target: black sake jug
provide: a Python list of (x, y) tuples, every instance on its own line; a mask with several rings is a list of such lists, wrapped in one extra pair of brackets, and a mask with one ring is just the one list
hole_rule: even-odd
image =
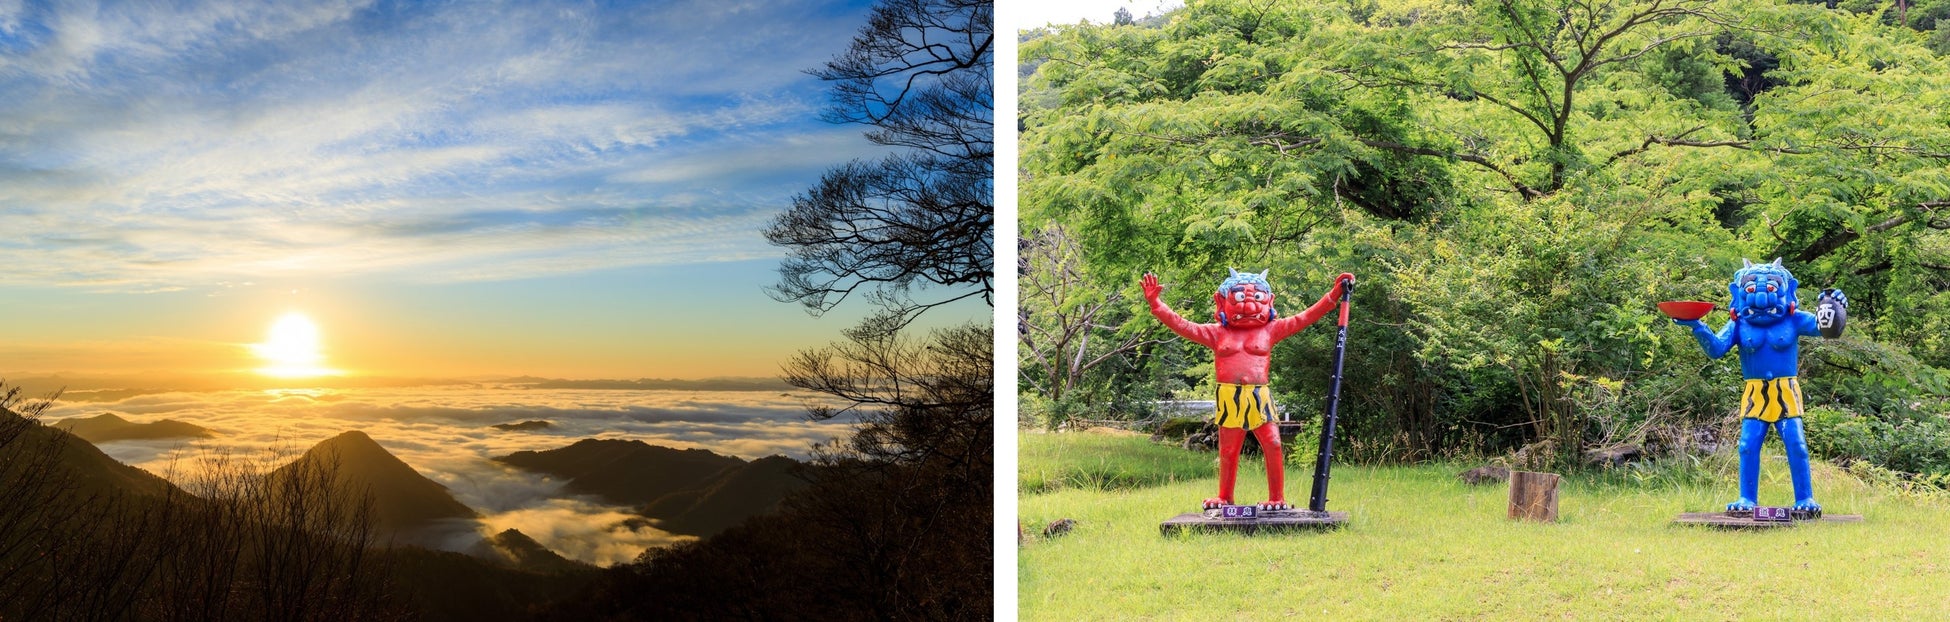
[(1836, 290), (1831, 288), (1822, 290), (1818, 296), (1815, 312), (1818, 329), (1824, 338), (1833, 339), (1839, 338), (1842, 334), (1846, 323), (1846, 299), (1835, 296)]

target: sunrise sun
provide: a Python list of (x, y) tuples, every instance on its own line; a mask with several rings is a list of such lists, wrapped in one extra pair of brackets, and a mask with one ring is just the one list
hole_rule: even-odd
[(333, 375), (335, 371), (322, 366), (324, 358), (320, 350), (319, 329), (313, 321), (302, 313), (294, 311), (279, 317), (270, 328), (264, 343), (252, 344), (252, 349), (268, 365), (258, 369), (259, 373), (271, 376), (287, 378)]

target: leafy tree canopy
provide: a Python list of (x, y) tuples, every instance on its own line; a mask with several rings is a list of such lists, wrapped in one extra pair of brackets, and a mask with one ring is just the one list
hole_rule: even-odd
[[(1567, 455), (1582, 446), (1645, 439), (1717, 420), (1739, 375), (1729, 360), (1709, 361), (1653, 307), (1661, 299), (1721, 300), (1738, 259), (1784, 257), (1809, 293), (1841, 286), (1851, 297), (1851, 336), (1914, 354), (1900, 377), (1919, 393), (1931, 368), (1950, 366), (1950, 102), (1950, 60), (1929, 44), (1933, 32), (1868, 12), (1765, 0), (1349, 0), (1321, 3), (1213, 0), (1175, 11), (1161, 24), (1057, 27), (1023, 43), (1020, 109), (1023, 235), (1060, 223), (1076, 243), (1100, 298), (1134, 299), (1137, 275), (1157, 271), (1177, 309), (1202, 308), (1224, 267), (1270, 269), (1285, 301), (1310, 300), (1342, 269), (1362, 276), (1348, 372), (1358, 419), (1350, 432), (1380, 455), (1409, 456), (1552, 440)], [(1317, 330), (1275, 350), (1275, 389), (1303, 406), (1322, 392), (1325, 340)], [(1877, 410), (1849, 396), (1863, 376), (1804, 362), (1803, 373), (1841, 406)], [(1199, 357), (1160, 356), (1181, 369)]]

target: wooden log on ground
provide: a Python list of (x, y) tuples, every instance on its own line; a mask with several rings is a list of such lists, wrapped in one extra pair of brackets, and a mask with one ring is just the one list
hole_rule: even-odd
[(1520, 519), (1544, 522), (1556, 522), (1558, 515), (1558, 486), (1561, 478), (1558, 474), (1521, 471), (1511, 471), (1510, 476), (1510, 489), (1508, 515), (1509, 519)]

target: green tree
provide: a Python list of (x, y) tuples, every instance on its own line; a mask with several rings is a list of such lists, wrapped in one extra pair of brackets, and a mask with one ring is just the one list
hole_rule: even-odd
[(1047, 426), (1059, 425), (1075, 407), (1078, 393), (1090, 393), (1086, 399), (1103, 399), (1103, 392), (1085, 391), (1101, 376), (1093, 371), (1162, 340), (1145, 338), (1145, 332), (1129, 326), (1130, 308), (1119, 291), (1106, 294), (1091, 286), (1078, 243), (1060, 226), (1052, 226), (1023, 237), (1019, 253), (1019, 277), (1023, 295), (1018, 317), (1018, 336), (1022, 382), (1047, 402)]
[[(1660, 299), (1723, 299), (1727, 275), (1740, 258), (1786, 256), (1809, 292), (1832, 284), (1850, 292), (1856, 335), (1911, 347), (1925, 364), (1945, 366), (1946, 216), (1949, 68), (1910, 31), (1837, 10), (1763, 0), (1514, 0), (1305, 3), (1214, 0), (1175, 11), (1161, 26), (1056, 28), (1023, 43), (1024, 65), (1035, 67), (1022, 86), (1022, 211), (1027, 228), (1060, 223), (1078, 239), (1096, 298), (1110, 299), (1146, 269), (1173, 283), (1209, 281), (1229, 266), (1273, 269), (1276, 286), (1305, 288), (1344, 268), (1361, 275), (1349, 376), (1381, 381), (1347, 395), (1353, 406), (1351, 452), (1392, 458), (1552, 441), (1566, 462), (1584, 445), (1674, 435), (1718, 421), (1732, 369), (1727, 361), (1708, 361), (1652, 307)], [(1305, 334), (1275, 350), (1275, 386), (1287, 397), (1319, 394), (1321, 337)]]

